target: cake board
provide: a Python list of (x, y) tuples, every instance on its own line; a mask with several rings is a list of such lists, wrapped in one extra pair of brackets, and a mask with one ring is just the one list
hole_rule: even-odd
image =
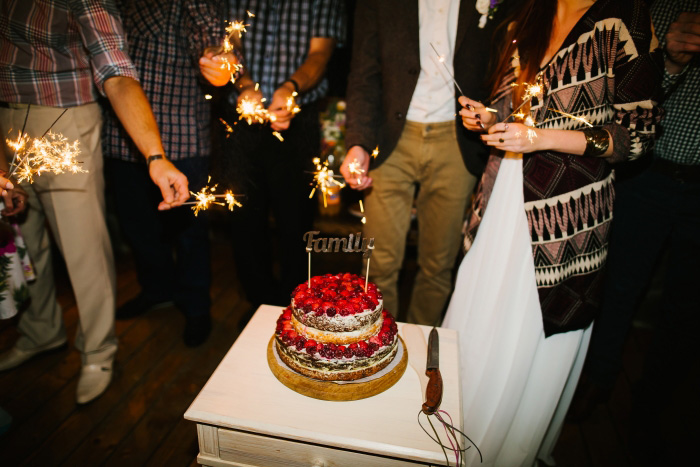
[(317, 380), (301, 375), (288, 367), (276, 358), (274, 348), (274, 334), (268, 343), (267, 354), (268, 365), (274, 376), (285, 386), (298, 393), (312, 398), (329, 401), (350, 401), (368, 398), (381, 393), (393, 386), (402, 376), (407, 366), (408, 354), (405, 344), (399, 335), (398, 338), (403, 348), (402, 356), (399, 362), (386, 374), (378, 378), (369, 381), (356, 383), (346, 382), (339, 384), (334, 382)]

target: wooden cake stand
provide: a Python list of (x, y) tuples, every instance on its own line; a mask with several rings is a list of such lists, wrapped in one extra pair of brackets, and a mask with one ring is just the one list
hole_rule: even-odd
[(393, 386), (402, 376), (407, 366), (408, 354), (406, 347), (400, 336), (398, 337), (403, 348), (403, 353), (400, 361), (387, 373), (381, 377), (358, 383), (346, 382), (339, 384), (334, 382), (311, 379), (296, 372), (277, 359), (274, 348), (274, 334), (269, 342), (267, 350), (267, 360), (270, 368), (275, 377), (285, 386), (300, 394), (317, 399), (329, 401), (350, 401), (363, 399), (377, 395)]

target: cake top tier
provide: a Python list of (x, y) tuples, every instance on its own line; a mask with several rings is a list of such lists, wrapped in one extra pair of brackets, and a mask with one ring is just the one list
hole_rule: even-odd
[(292, 294), (293, 301), (295, 308), (302, 310), (306, 313), (314, 313), (319, 316), (324, 314), (330, 317), (337, 315), (346, 316), (361, 313), (366, 309), (373, 310), (379, 305), (382, 295), (375, 284), (370, 282), (365, 291), (365, 278), (354, 274), (344, 273), (335, 275), (328, 274), (321, 276), (315, 276), (310, 279), (311, 287), (305, 282), (296, 287)]

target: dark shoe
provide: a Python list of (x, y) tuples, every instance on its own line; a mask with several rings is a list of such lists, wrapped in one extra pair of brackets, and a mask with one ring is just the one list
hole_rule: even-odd
[(183, 338), (184, 344), (189, 347), (196, 347), (204, 343), (210, 334), (212, 325), (211, 324), (211, 319), (209, 315), (193, 317), (186, 317), (186, 323)]
[(610, 396), (611, 390), (589, 380), (582, 380), (577, 387), (575, 394), (566, 416), (566, 422), (579, 423), (589, 418), (598, 405), (602, 404), (608, 401)]
[(149, 311), (174, 305), (172, 301), (154, 301), (141, 295), (138, 295), (117, 309), (116, 314), (116, 320), (127, 320), (141, 315)]

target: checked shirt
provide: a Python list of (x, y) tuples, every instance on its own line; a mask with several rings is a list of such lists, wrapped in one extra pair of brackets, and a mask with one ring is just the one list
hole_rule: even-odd
[[(121, 11), (128, 42), (128, 51), (139, 73), (142, 87), (149, 100), (159, 127), (166, 155), (171, 161), (192, 157), (207, 157), (211, 151), (210, 130), (210, 101), (204, 97), (214, 89), (206, 83), (199, 70), (198, 60), (207, 47), (221, 45), (226, 32), (225, 0), (121, 0)], [(142, 157), (111, 109), (106, 116), (103, 137), (104, 152), (106, 157), (130, 161), (143, 161)]]

